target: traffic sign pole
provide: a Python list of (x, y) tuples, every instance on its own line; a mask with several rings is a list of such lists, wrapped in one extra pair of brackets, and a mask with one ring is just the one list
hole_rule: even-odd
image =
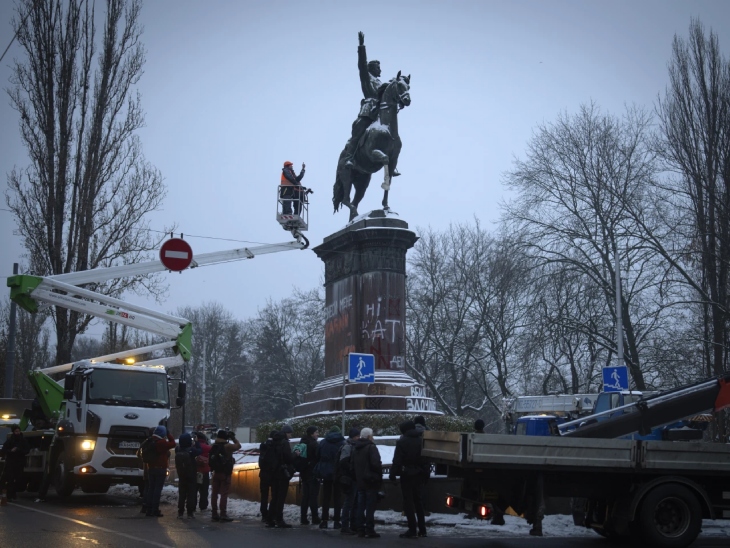
[(343, 360), (343, 377), (342, 400), (342, 416), (341, 420), (342, 424), (341, 429), (343, 436), (345, 436), (345, 421), (346, 399), (346, 385), (348, 381), (348, 360)]

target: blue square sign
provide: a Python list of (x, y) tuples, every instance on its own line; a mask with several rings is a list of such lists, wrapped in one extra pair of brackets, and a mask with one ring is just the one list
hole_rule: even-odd
[(374, 355), (368, 354), (350, 353), (348, 356), (348, 364), (349, 382), (372, 383), (376, 380), (374, 378), (375, 364)]
[(603, 367), (603, 386), (604, 392), (616, 392), (629, 389), (629, 385), (628, 370), (626, 366)]

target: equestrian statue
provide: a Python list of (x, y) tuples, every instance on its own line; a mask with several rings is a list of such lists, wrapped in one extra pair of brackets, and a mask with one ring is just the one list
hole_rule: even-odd
[[(395, 78), (386, 83), (380, 81), (380, 62), (375, 60), (368, 62), (364, 42), (364, 34), (359, 32), (358, 65), (363, 95), (359, 114), (352, 126), (352, 135), (339, 157), (333, 193), (333, 201), (335, 213), (342, 205), (350, 209), (350, 221), (358, 215), (357, 208), (370, 182), (371, 175), (384, 168), (384, 179), (381, 187), (385, 190), (382, 203), (384, 210), (388, 210), (388, 194), (391, 183), (391, 177), (399, 175), (396, 168), (402, 144), (398, 132), (398, 111), (410, 104), (410, 76), (402, 76), (400, 70)], [(355, 191), (354, 199), (350, 202), (350, 192), (354, 185)]]

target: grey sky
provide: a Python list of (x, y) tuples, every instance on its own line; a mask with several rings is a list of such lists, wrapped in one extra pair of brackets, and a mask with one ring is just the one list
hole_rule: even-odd
[[(246, 245), (194, 236), (267, 243), (290, 240), (274, 219), (275, 195), (283, 160), (308, 164), (304, 184), (316, 189), (311, 201), (309, 238), (314, 246), (347, 223), (347, 212), (332, 213), (331, 197), (336, 163), (358, 111), (361, 96), (357, 68), (357, 31), (364, 31), (369, 59), (380, 59), (385, 81), (401, 70), (410, 75), (412, 104), (399, 114), (403, 150), (388, 202), (411, 227), (447, 228), (449, 223), (470, 222), (475, 215), (488, 226), (498, 218), (500, 200), (506, 198), (501, 177), (524, 148), (537, 124), (552, 121), (560, 111), (576, 112), (581, 104), (593, 100), (603, 109), (619, 116), (628, 102), (650, 107), (665, 85), (673, 35), (686, 36), (692, 15), (718, 34), (723, 53), (730, 53), (730, 0), (536, 1), (235, 1), (147, 0), (142, 13), (147, 60), (140, 88), (147, 126), (141, 133), (147, 159), (163, 172), (169, 192), (163, 210), (152, 218), (153, 229), (175, 222), (198, 254)], [(241, 319), (252, 316), (270, 299), (277, 300), (290, 295), (294, 285), (308, 289), (321, 283), (323, 267), (312, 251), (293, 251), (166, 276), (170, 289), (165, 310), (217, 300)], [(4, 93), (0, 101), (0, 171), (3, 191), (7, 189), (6, 173), (28, 163), (17, 129), (17, 116)], [(10, 212), (0, 210), (0, 274), (9, 273), (22, 252)], [(12, 37), (13, 2), (0, 0), (0, 48), (4, 49)], [(375, 174), (359, 212), (380, 208), (382, 173)], [(0, 82), (7, 88), (10, 61), (23, 53), (15, 43), (0, 67)]]

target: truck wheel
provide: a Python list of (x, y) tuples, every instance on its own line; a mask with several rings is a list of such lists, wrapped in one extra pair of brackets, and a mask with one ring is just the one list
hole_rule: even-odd
[(650, 545), (671, 548), (683, 548), (691, 544), (697, 537), (701, 529), (702, 515), (700, 504), (695, 495), (686, 487), (676, 484), (665, 484), (652, 489), (646, 496), (641, 504), (638, 527), (644, 540)]
[(57, 457), (53, 480), (55, 489), (58, 495), (62, 497), (66, 497), (71, 495), (74, 489), (73, 477), (68, 470), (68, 468), (65, 456), (65, 452), (62, 451)]

